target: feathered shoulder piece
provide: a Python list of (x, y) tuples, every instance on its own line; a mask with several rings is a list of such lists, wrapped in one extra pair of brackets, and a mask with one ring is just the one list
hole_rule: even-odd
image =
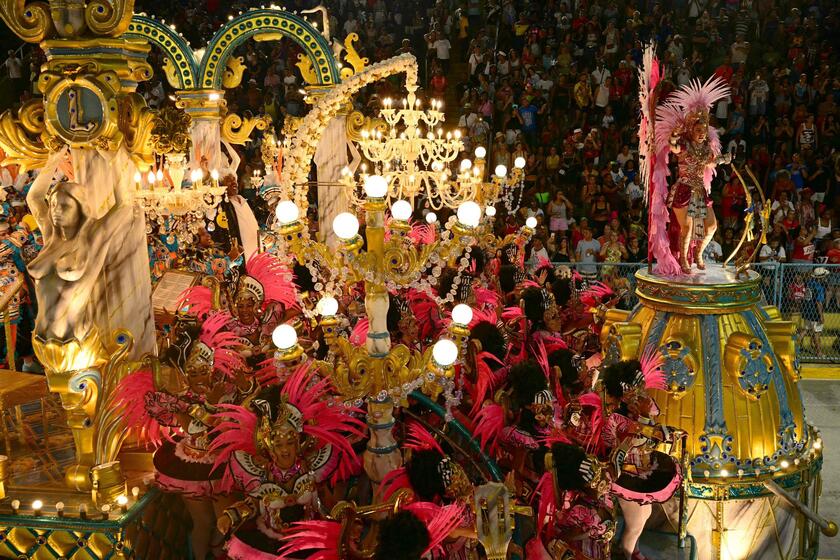
[(215, 312), (208, 315), (202, 324), (197, 344), (204, 346), (203, 351), (212, 351), (213, 367), (231, 378), (237, 371), (245, 368), (245, 362), (243, 358), (236, 350), (240, 342), (238, 337), (227, 328), (232, 321), (232, 317), (227, 312)]

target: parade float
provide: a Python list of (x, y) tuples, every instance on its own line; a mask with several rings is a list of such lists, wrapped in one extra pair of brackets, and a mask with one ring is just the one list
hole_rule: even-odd
[[(462, 394), (453, 374), (456, 362), (467, 359), (472, 309), (453, 309), (444, 333), (421, 349), (392, 341), (387, 326), (392, 289), (430, 290), (446, 264), (462, 274), (472, 266), (471, 248), (497, 246), (489, 225), (497, 205), (521, 186), (523, 162), (488, 173), (482, 147), (454, 173), (445, 171), (463, 149), (457, 131), (441, 132), (443, 113), (436, 101), (421, 107), (415, 58), (409, 54), (370, 64), (356, 53), (353, 33), (340, 42), (331, 36), (325, 13), (296, 14), (271, 6), (233, 15), (205, 47), (195, 50), (169, 24), (133, 11), (133, 2), (45, 2), (1, 1), (0, 17), (24, 41), (40, 44), (48, 58), (37, 81), (41, 96), (0, 117), (0, 142), (7, 164), (40, 171), (29, 192), (29, 204), (44, 236), (44, 249), (30, 267), (40, 308), (33, 340), (37, 356), (46, 369), (46, 379), (11, 372), (0, 393), (4, 413), (17, 406), (17, 427), (42, 465), (29, 471), (3, 427), (8, 455), (0, 459), (0, 556), (15, 558), (187, 558), (191, 512), (178, 495), (159, 491), (151, 481), (163, 474), (146, 445), (152, 434), (130, 430), (118, 389), (131, 374), (148, 367), (156, 383), (167, 384), (156, 349), (154, 310), (145, 239), (150, 227), (160, 227), (187, 245), (194, 241), (225, 195), (219, 179), (239, 165), (231, 145), (247, 143), (255, 131), (267, 132), (269, 120), (228, 113), (224, 91), (239, 86), (245, 68), (233, 51), (246, 41), (292, 40), (302, 52), (297, 63), (311, 110), (286, 126), (284, 138), (262, 135), (263, 175), (253, 180), (277, 209), (272, 232), (264, 240), (310, 273), (313, 283), (310, 304), (296, 326), (279, 325), (273, 332), (272, 372), (284, 379), (311, 381), (298, 367), (314, 349), (306, 335), (318, 329), (328, 350), (317, 366), (370, 435), (360, 454), (366, 478), (377, 484), (402, 467), (404, 458), (392, 429), (396, 417), (412, 419), (417, 402), (440, 420), (425, 427), (446, 443), (474, 488), (462, 498), (475, 515), (476, 538), (488, 558), (506, 558), (516, 516), (534, 516), (502, 482), (501, 472), (454, 413)], [(799, 394), (795, 331), (774, 309), (761, 306), (757, 279), (746, 256), (733, 265), (692, 272), (687, 253), (694, 235), (684, 231), (664, 268), (638, 273), (639, 306), (633, 312), (605, 311), (602, 338), (606, 363), (638, 357), (650, 346), (664, 357), (667, 387), (657, 394), (665, 423), (683, 431), (685, 484), (678, 496), (667, 503), (678, 536), (694, 538), (700, 558), (748, 558), (778, 550), (782, 558), (816, 558), (819, 530), (830, 536), (837, 528), (817, 515), (822, 440), (805, 421)], [(247, 438), (272, 460), (270, 446), (330, 435), (310, 427), (330, 420), (330, 411), (312, 404), (298, 386), (282, 388), (283, 414)], [(152, 111), (135, 88), (154, 73), (145, 58), (153, 46), (165, 52), (163, 73), (175, 93), (175, 107)], [(339, 501), (328, 517), (342, 528), (403, 507), (407, 494), (398, 491), (386, 500)], [(364, 87), (392, 76), (404, 76), (404, 99), (387, 99), (374, 119), (349, 110), (349, 100)], [(367, 325), (358, 344), (339, 334), (336, 298), (346, 298), (359, 283), (363, 286), (362, 314)], [(412, 204), (421, 198), (450, 219), (436, 225), (434, 211), (426, 217), (435, 232), (428, 243), (413, 243)], [(185, 361), (198, 369), (233, 358), (208, 347), (218, 333), (203, 333)], [(247, 499), (224, 509), (227, 529), (271, 505)], [(319, 182), (343, 187), (318, 191), (318, 233), (310, 232), (309, 187), (313, 162)], [(274, 298), (248, 269), (242, 301)], [(26, 422), (20, 407), (40, 397), (40, 428)], [(529, 220), (509, 242), (523, 247), (536, 225)], [(697, 185), (689, 185), (684, 207), (696, 209)], [(666, 205), (667, 191), (651, 190), (652, 205)], [(653, 100), (647, 117), (651, 146), (655, 145)], [(651, 227), (665, 227), (665, 215), (653, 214)], [(443, 302), (453, 305), (458, 289), (455, 282)], [(254, 420), (247, 411), (236, 409), (230, 418)], [(649, 172), (665, 177), (651, 154)], [(80, 210), (58, 215), (54, 208), (63, 204)], [(363, 240), (356, 212), (365, 215)], [(233, 531), (247, 551), (246, 535)], [(51, 185), (57, 171), (67, 179)], [(708, 214), (691, 216), (707, 225)], [(752, 218), (760, 230), (761, 209)]]

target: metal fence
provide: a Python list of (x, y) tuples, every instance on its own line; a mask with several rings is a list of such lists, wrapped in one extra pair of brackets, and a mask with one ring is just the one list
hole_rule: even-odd
[[(762, 291), (764, 303), (775, 306), (786, 320), (791, 320), (797, 325), (800, 339), (800, 361), (807, 363), (840, 363), (840, 264), (810, 263), (756, 263), (752, 268), (762, 276)], [(556, 266), (572, 266), (586, 277), (599, 280), (615, 287), (622, 287), (627, 295), (617, 305), (623, 309), (632, 309), (638, 302), (635, 292), (636, 283), (635, 274), (637, 270), (647, 267), (647, 263), (610, 263), (580, 264), (556, 263)]]

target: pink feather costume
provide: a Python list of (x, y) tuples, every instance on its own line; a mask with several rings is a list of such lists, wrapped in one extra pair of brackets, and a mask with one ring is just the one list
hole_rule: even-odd
[[(670, 208), (688, 207), (688, 215), (702, 222), (711, 206), (709, 195), (716, 165), (720, 160), (720, 143), (716, 130), (708, 125), (707, 141), (697, 145), (687, 139), (688, 129), (699, 112), (707, 113), (715, 103), (729, 95), (729, 87), (716, 77), (702, 84), (695, 80), (676, 91), (663, 102), (656, 105), (655, 93), (662, 77), (662, 67), (655, 55), (655, 47), (652, 43), (646, 48), (639, 78), (642, 115), (639, 132), (640, 146), (640, 175), (646, 200), (649, 204), (649, 238), (650, 250), (656, 261), (655, 273), (664, 276), (678, 276), (684, 273), (678, 261), (680, 249), (675, 230), (676, 220)], [(681, 148), (679, 155), (679, 179), (669, 190), (669, 157), (677, 144)]]
[[(198, 340), (192, 342), (190, 353), (184, 365), (184, 371), (191, 386), (177, 395), (156, 389), (151, 369), (142, 369), (124, 378), (117, 387), (114, 399), (115, 405), (125, 411), (126, 422), (129, 427), (148, 437), (149, 442), (157, 447), (153, 460), (156, 471), (156, 482), (164, 491), (180, 493), (191, 498), (206, 498), (218, 492), (219, 476), (211, 475), (215, 457), (209, 449), (210, 437), (210, 415), (217, 410), (217, 402), (210, 402), (207, 397), (211, 392), (221, 395), (218, 402), (234, 400), (244, 397), (233, 382), (236, 372), (244, 369), (244, 362), (233, 349), (237, 338), (225, 329), (231, 318), (225, 313), (215, 313), (208, 316), (201, 329)], [(205, 374), (208, 381), (198, 381)]]
[[(332, 396), (330, 381), (316, 378), (316, 370), (309, 364), (303, 364), (294, 371), (279, 391), (279, 402), (273, 404), (263, 400), (253, 400), (254, 410), (235, 405), (222, 406), (215, 418), (218, 422), (211, 450), (216, 454), (214, 469), (222, 476), (219, 486), (225, 491), (233, 489), (245, 492), (247, 498), (225, 511), (231, 520), (232, 535), (227, 546), (228, 557), (237, 560), (275, 559), (283, 532), (294, 522), (313, 517), (317, 511), (317, 484), (345, 479), (358, 471), (359, 462), (348, 438), (364, 438), (365, 424), (352, 415), (362, 415), (361, 410), (345, 408)], [(283, 468), (279, 462), (284, 457), (271, 454), (279, 451), (289, 437), (295, 440), (295, 451), (290, 464)]]

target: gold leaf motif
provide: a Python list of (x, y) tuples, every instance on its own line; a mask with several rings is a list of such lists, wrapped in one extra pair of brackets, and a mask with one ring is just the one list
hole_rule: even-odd
[(45, 164), (50, 152), (43, 139), (44, 123), (44, 107), (41, 98), (30, 100), (22, 106), (17, 116), (12, 110), (5, 111), (0, 118), (0, 146), (7, 155), (2, 164), (7, 165), (17, 164), (21, 166), (23, 170), (41, 167)]
[(302, 53), (297, 55), (299, 62), (295, 64), (299, 69), (305, 83), (313, 85), (318, 83), (317, 76), (314, 70), (311, 59), (305, 54)]
[(351, 33), (346, 36), (344, 43), (345, 49), (345, 63), (352, 67), (352, 70), (346, 67), (341, 69), (341, 79), (349, 78), (349, 77), (363, 70), (369, 62), (369, 58), (361, 58), (353, 44), (359, 40), (359, 35), (356, 33)]
[(356, 142), (362, 140), (361, 130), (378, 130), (385, 133), (387, 126), (383, 119), (377, 118), (365, 117), (360, 111), (353, 111), (346, 117), (346, 131), (349, 140)]
[(230, 57), (227, 62), (226, 68), (223, 74), (222, 81), (222, 86), (227, 89), (237, 88), (240, 84), (246, 67), (243, 63), (243, 57)]
[(85, 21), (90, 31), (96, 35), (104, 35), (116, 37), (121, 35), (127, 31), (134, 12), (134, 0), (91, 0), (85, 10)]
[(3, 0), (0, 4), (0, 16), (11, 30), (24, 41), (31, 43), (38, 43), (54, 35), (55, 29), (50, 13), (50, 6), (45, 2), (33, 2), (27, 5), (25, 0)]
[(170, 86), (177, 89), (181, 89), (182, 87), (179, 77), (178, 72), (172, 60), (168, 57), (164, 57), (163, 71)]
[(119, 118), (118, 127), (126, 143), (126, 147), (130, 153), (133, 160), (137, 163), (146, 166), (154, 162), (153, 154), (154, 154), (152, 139), (156, 113), (147, 107), (142, 96), (135, 92), (125, 96), (121, 96), (119, 100)]
[(162, 155), (173, 153), (188, 153), (191, 147), (191, 139), (190, 134), (191, 118), (184, 110), (171, 106), (167, 106), (157, 112), (154, 118), (151, 140), (155, 153)]
[(236, 114), (229, 114), (223, 120), (221, 126), (221, 132), (222, 138), (232, 144), (243, 145), (250, 140), (250, 136), (254, 129), (261, 130), (266, 130), (271, 123), (271, 118), (266, 115), (244, 119)]

